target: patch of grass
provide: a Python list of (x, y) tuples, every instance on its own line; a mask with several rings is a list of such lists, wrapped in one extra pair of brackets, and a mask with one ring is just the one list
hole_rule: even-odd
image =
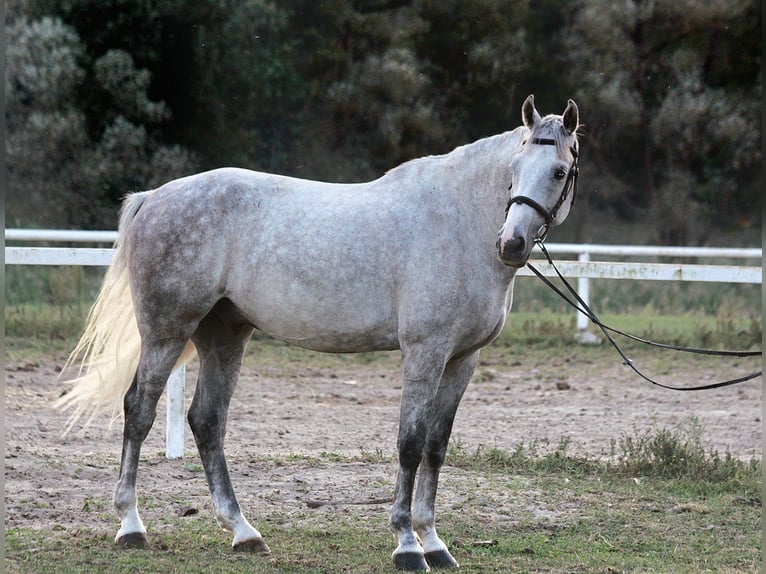
[(612, 455), (616, 460), (609, 469), (627, 476), (660, 478), (673, 480), (701, 494), (719, 491), (738, 491), (742, 497), (760, 500), (762, 471), (762, 461), (754, 458), (747, 462), (733, 457), (728, 451), (722, 455), (713, 449), (706, 450), (701, 443), (702, 429), (697, 419), (691, 419), (674, 429), (654, 428), (632, 435), (623, 434), (612, 446)]
[[(640, 337), (668, 344), (716, 348), (729, 348), (739, 350), (760, 349), (762, 337), (762, 328), (760, 316), (754, 316), (721, 313), (717, 315), (694, 314), (662, 315), (651, 310), (642, 313), (600, 314), (600, 318), (605, 324)], [(571, 314), (555, 313), (551, 311), (532, 313), (512, 310), (508, 316), (505, 328), (494, 344), (508, 347), (517, 345), (557, 347), (563, 345), (570, 345), (576, 331), (576, 321), (573, 310)], [(636, 348), (639, 344), (617, 337), (618, 343), (628, 349)], [(592, 324), (589, 329), (600, 335), (599, 328)]]
[[(685, 488), (676, 480), (657, 475), (637, 481), (623, 473), (601, 471), (597, 462), (588, 473), (580, 465), (573, 473), (568, 465), (546, 463), (539, 466), (527, 448), (509, 454), (494, 450), (478, 452), (461, 472), (445, 470), (445, 481), (460, 492), (454, 505), (440, 506), (440, 533), (461, 565), (461, 572), (515, 573), (546, 572), (563, 574), (567, 572), (756, 573), (761, 563), (759, 502), (744, 499), (729, 487), (701, 495)], [(387, 512), (382, 508), (373, 512), (358, 505), (325, 506), (284, 517), (277, 500), (266, 497), (263, 513), (257, 523), (273, 550), (270, 557), (235, 554), (229, 549), (230, 535), (220, 530), (208, 512), (188, 517), (171, 516), (155, 530), (149, 524), (150, 548), (146, 550), (122, 550), (113, 545), (112, 534), (97, 529), (8, 529), (6, 535), (6, 572), (15, 573), (117, 572), (260, 573), (393, 572), (390, 555), (394, 545), (386, 526)], [(538, 458), (557, 460), (566, 456), (566, 448), (558, 444), (550, 453), (539, 452)], [(509, 469), (509, 459), (519, 466)]]
[(596, 460), (573, 456), (568, 453), (569, 437), (563, 437), (553, 448), (549, 441), (534, 441), (528, 444), (520, 442), (512, 452), (495, 447), (480, 445), (472, 451), (468, 450), (460, 440), (453, 440), (449, 444), (445, 463), (459, 467), (480, 470), (490, 469), (532, 474), (564, 472), (564, 473), (581, 475), (586, 473), (599, 472), (604, 469), (604, 463)]
[(455, 466), (480, 470), (501, 470), (522, 474), (565, 473), (569, 476), (579, 476), (620, 477), (637, 480), (656, 479), (671, 481), (679, 487), (703, 496), (713, 493), (734, 493), (746, 500), (760, 501), (762, 477), (762, 461), (754, 458), (746, 461), (733, 457), (728, 451), (722, 455), (715, 449), (705, 449), (701, 443), (702, 429), (697, 419), (691, 419), (675, 428), (655, 427), (632, 435), (624, 434), (616, 441), (612, 442), (609, 460), (599, 460), (573, 456), (568, 453), (569, 440), (563, 437), (553, 448), (548, 441), (520, 444), (511, 452), (481, 445), (470, 452), (459, 440), (450, 442), (445, 463)]
[(395, 453), (391, 452), (387, 453), (378, 447), (371, 451), (361, 448), (360, 458), (359, 456), (361, 462), (374, 463), (389, 463), (395, 461)]
[(8, 337), (24, 339), (46, 343), (57, 340), (68, 340), (75, 341), (80, 334), (84, 326), (87, 309), (75, 304), (59, 305), (26, 303), (15, 305), (7, 305), (5, 311), (6, 333)]
[[(591, 305), (597, 314), (674, 315), (716, 316), (720, 314), (731, 316), (750, 316), (753, 310), (760, 307), (762, 303), (760, 286), (752, 284), (607, 280), (590, 280), (590, 295)], [(514, 293), (514, 307), (520, 311), (536, 313), (550, 311), (566, 314), (573, 310), (556, 294), (535, 278), (519, 278)], [(706, 263), (727, 264), (721, 260), (711, 260)], [(742, 265), (742, 261), (732, 261), (728, 264)]]
[(717, 523), (711, 528), (711, 513), (677, 511), (677, 501), (663, 493), (622, 483), (611, 485), (607, 491), (573, 480), (559, 497), (562, 504), (580, 503), (578, 517), (564, 524), (533, 520), (518, 525), (511, 535), (499, 527), (485, 528), (480, 534), (488, 539), (498, 541), (496, 546), (481, 546), (465, 545), (468, 558), (462, 557), (463, 566), (470, 565), (483, 572), (586, 572), (605, 573), (628, 572), (685, 573), (720, 572), (757, 572), (760, 564), (756, 511), (742, 513), (738, 508), (724, 503), (716, 512)]
[[(511, 452), (483, 446), (471, 451), (458, 441), (451, 443), (443, 480), (453, 490), (452, 503), (440, 506), (440, 533), (460, 563), (462, 572), (500, 573), (567, 572), (757, 573), (763, 556), (760, 545), (761, 501), (759, 497), (762, 465), (758, 459), (747, 462), (700, 448), (700, 425), (694, 419), (675, 429), (657, 428), (622, 438), (614, 444), (610, 461), (572, 457), (567, 440), (521, 444)], [(15, 573), (117, 572), (260, 573), (391, 572), (390, 554), (394, 545), (386, 527), (387, 511), (382, 508), (371, 511), (362, 505), (324, 505), (316, 509), (292, 507), (286, 515), (278, 491), (264, 493), (262, 513), (256, 523), (273, 549), (270, 557), (235, 554), (229, 548), (230, 536), (219, 529), (208, 512), (188, 517), (170, 516), (149, 527), (151, 546), (146, 550), (121, 550), (113, 543), (112, 534), (96, 528), (8, 529), (6, 535), (6, 572)], [(362, 452), (358, 457), (325, 451), (316, 456), (286, 455), (267, 459), (278, 466), (312, 463), (329, 465), (360, 461), (389, 465), (392, 459), (381, 452)]]

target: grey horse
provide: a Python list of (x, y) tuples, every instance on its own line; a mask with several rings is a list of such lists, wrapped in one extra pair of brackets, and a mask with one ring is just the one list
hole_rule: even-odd
[(154, 190), (128, 195), (121, 211), (115, 257), (73, 357), (82, 367), (60, 405), (73, 408), (72, 422), (107, 405), (124, 411), (124, 433), (120, 471), (113, 502), (122, 522), (115, 541), (124, 546), (146, 546), (146, 530), (137, 509), (136, 482), (140, 448), (155, 419), (157, 402), (173, 369), (197, 353), (200, 361), (199, 377), (188, 418), (203, 463), (218, 523), (233, 534), (233, 549), (269, 553), (264, 537), (244, 518), (232, 487), (223, 450), (228, 408), (237, 381), (243, 353), (254, 329), (307, 349), (335, 353), (401, 349), (402, 393), (397, 444), (399, 467), (389, 525), (399, 543), (392, 555), (395, 567), (409, 571), (458, 565), (435, 529), (435, 496), (456, 410), (479, 359), (479, 351), (499, 335), (511, 306), (515, 273), (527, 260), (534, 243), (566, 218), (573, 202), (572, 183), (576, 182), (579, 110), (571, 99), (562, 115), (539, 116), (530, 95), (522, 105), (523, 126), (438, 155), (412, 160), (365, 184), (330, 184), (233, 168), (214, 170), (171, 181)]

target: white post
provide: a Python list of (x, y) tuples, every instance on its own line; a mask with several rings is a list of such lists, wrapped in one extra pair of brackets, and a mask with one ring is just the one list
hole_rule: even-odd
[[(582, 300), (589, 305), (589, 279), (586, 277), (580, 277), (578, 280), (577, 291)], [(577, 312), (577, 326), (578, 332), (582, 332), (587, 329), (589, 322), (588, 317), (581, 313)], [(590, 261), (590, 256), (588, 252), (583, 252), (578, 255), (578, 261), (581, 262), (586, 263)]]
[[(577, 331), (575, 335), (575, 340), (581, 344), (589, 345), (600, 344), (602, 340), (598, 336), (588, 331), (588, 327), (590, 320), (587, 316), (577, 311)], [(581, 299), (588, 305), (590, 304), (589, 299), (589, 277), (579, 277), (578, 280), (577, 292)], [(581, 252), (578, 256), (578, 262), (587, 263), (591, 260), (589, 252)]]
[(168, 380), (167, 387), (167, 414), (166, 445), (166, 457), (170, 459), (183, 458), (184, 454), (184, 412), (185, 403), (184, 399), (185, 383), (185, 372), (186, 368), (183, 365), (172, 373)]

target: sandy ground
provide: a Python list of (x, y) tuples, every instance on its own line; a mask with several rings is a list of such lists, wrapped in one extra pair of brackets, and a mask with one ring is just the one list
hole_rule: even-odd
[[(334, 502), (384, 504), (392, 497), (395, 463), (371, 465), (359, 462), (307, 464), (281, 456), (287, 453), (359, 455), (362, 451), (390, 456), (394, 452), (400, 389), (398, 367), (393, 360), (376, 363), (349, 362), (338, 367), (245, 367), (230, 410), (227, 446), (232, 477), (244, 507), (282, 504), (281, 512), (289, 512), (290, 506)], [(680, 393), (655, 388), (636, 379), (611, 355), (604, 353), (604, 359), (580, 362), (570, 357), (519, 357), (508, 363), (486, 360), (478, 370), (462, 402), (452, 436), (471, 452), (479, 445), (513, 450), (519, 443), (548, 442), (554, 448), (562, 437), (569, 440), (569, 453), (602, 456), (609, 453), (610, 445), (624, 433), (635, 435), (653, 426), (672, 427), (696, 417), (701, 426), (703, 445), (744, 458), (761, 455), (762, 379), (708, 392)], [(50, 406), (63, 389), (57, 379), (64, 358), (43, 358), (6, 364), (6, 452), (5, 465), (6, 527), (73, 529), (85, 528), (115, 532), (118, 524), (111, 508), (111, 493), (118, 474), (121, 433), (119, 421), (109, 430), (107, 416), (98, 419), (84, 434), (61, 436), (67, 417)], [(165, 422), (164, 397), (157, 420), (143, 448), (138, 487), (147, 498), (146, 521), (166, 513), (209, 507), (209, 498), (191, 435), (187, 426), (184, 461), (164, 459)], [(683, 366), (674, 383), (693, 384), (730, 377), (732, 364), (718, 363), (718, 369)], [(191, 399), (197, 367), (193, 363), (188, 371), (187, 406)], [(388, 505), (380, 511), (384, 523)]]

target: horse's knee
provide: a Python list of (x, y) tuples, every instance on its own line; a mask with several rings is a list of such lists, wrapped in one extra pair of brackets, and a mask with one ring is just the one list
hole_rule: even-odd
[(421, 463), (423, 454), (422, 445), (416, 444), (408, 444), (399, 448), (399, 466), (405, 468), (415, 470)]
[(187, 417), (190, 427), (196, 439), (205, 441), (206, 443), (214, 439), (221, 434), (221, 426), (226, 423), (219, 414), (217, 410), (208, 405), (203, 405), (202, 401), (194, 399), (188, 412)]
[(415, 469), (420, 465), (423, 455), (426, 442), (426, 429), (424, 424), (418, 424), (404, 432), (401, 432), (397, 442), (400, 467)]
[(425, 462), (429, 467), (437, 470), (441, 468), (446, 457), (448, 446), (448, 441), (441, 437), (437, 438), (429, 438), (426, 442), (423, 455), (424, 455)]
[(200, 433), (204, 433), (209, 426), (208, 413), (202, 411), (199, 406), (197, 401), (193, 401), (187, 414), (187, 420), (192, 431), (194, 432), (195, 436)]
[(139, 391), (137, 381), (135, 378), (133, 383), (125, 395), (123, 402), (124, 416), (125, 414), (123, 434), (125, 438), (135, 441), (143, 442), (152, 426), (156, 416), (156, 407), (158, 398), (155, 398)]

